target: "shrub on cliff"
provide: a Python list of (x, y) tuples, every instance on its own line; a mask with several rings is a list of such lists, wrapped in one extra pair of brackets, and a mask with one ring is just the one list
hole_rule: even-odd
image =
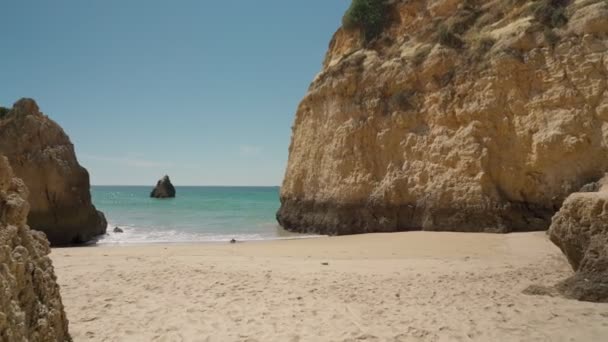
[(389, 102), (389, 107), (391, 111), (408, 111), (412, 110), (416, 108), (415, 101), (416, 91), (412, 90), (402, 90), (396, 92), (390, 97)]
[(565, 25), (568, 21), (565, 11), (565, 7), (568, 3), (568, 0), (542, 0), (535, 3), (532, 7), (534, 18), (544, 25), (551, 28), (560, 27)]
[(386, 11), (386, 0), (353, 0), (350, 7), (346, 12), (342, 21), (343, 27), (348, 31), (359, 27), (362, 31), (363, 37), (365, 41), (369, 41), (376, 37), (381, 31), (385, 21)]
[(461, 38), (454, 34), (451, 30), (444, 26), (441, 26), (439, 29), (438, 38), (441, 45), (455, 49), (459, 49), (463, 47), (464, 43)]
[(0, 119), (7, 115), (10, 110), (9, 108), (4, 107), (0, 107)]
[(553, 48), (559, 42), (560, 38), (553, 30), (549, 28), (545, 28), (543, 34), (544, 32), (544, 37), (546, 42)]

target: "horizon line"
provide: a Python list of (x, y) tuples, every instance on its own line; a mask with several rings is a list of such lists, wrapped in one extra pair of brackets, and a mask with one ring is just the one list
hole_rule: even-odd
[[(179, 187), (280, 187), (280, 185), (183, 185), (179, 185), (173, 184), (174, 186)], [(141, 187), (150, 187), (154, 189), (155, 185), (141, 184), (90, 184), (90, 186), (111, 186), (118, 187), (122, 186)]]

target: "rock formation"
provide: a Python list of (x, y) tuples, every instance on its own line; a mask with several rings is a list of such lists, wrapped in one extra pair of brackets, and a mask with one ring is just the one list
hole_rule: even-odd
[(175, 189), (167, 175), (166, 175), (158, 181), (156, 186), (151, 193), (149, 197), (158, 198), (173, 198), (177, 195)]
[(28, 209), (27, 197), (28, 193), (27, 188), (21, 180), (15, 178), (6, 158), (0, 155), (0, 300), (0, 341), (38, 341), (43, 342), (70, 341), (67, 321), (51, 261), (48, 256), (50, 249), (44, 234), (29, 229), (26, 224)]
[(604, 178), (598, 192), (583, 192), (570, 195), (565, 201), (561, 209), (554, 217), (549, 232), (550, 238), (563, 252), (576, 272), (574, 276), (558, 285), (558, 289), (568, 297), (586, 301), (608, 302), (608, 178)]
[(316, 76), (296, 113), (286, 173), (281, 190), (281, 206), (276, 217), (282, 226), (292, 231), (337, 234), (415, 230), (431, 230), (504, 232), (548, 229), (551, 218), (568, 195), (590, 181), (601, 177), (608, 168), (608, 2), (601, 0), (554, 1), (494, 0), (402, 0), (386, 2), (382, 30), (371, 39), (359, 28), (339, 29), (332, 39), (321, 72)]
[(31, 208), (28, 218), (28, 224), (33, 229), (43, 231), (53, 245), (61, 245), (86, 242), (96, 236), (105, 233), (107, 224), (104, 215), (95, 209), (91, 201), (88, 171), (80, 166), (77, 160), (72, 143), (59, 125), (40, 112), (34, 99), (22, 99), (14, 104), (13, 108), (0, 119), (0, 153), (8, 157), (16, 176), (24, 181), (30, 191), (29, 203)]

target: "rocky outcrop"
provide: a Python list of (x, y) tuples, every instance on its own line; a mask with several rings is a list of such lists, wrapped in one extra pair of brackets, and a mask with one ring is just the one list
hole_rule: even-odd
[(44, 232), (53, 245), (62, 245), (87, 242), (97, 235), (105, 234), (107, 225), (104, 215), (95, 209), (91, 201), (88, 171), (79, 165), (71, 142), (60, 126), (41, 112), (33, 99), (22, 99), (15, 103), (12, 109), (0, 119), (0, 154), (4, 154), (9, 160), (17, 177), (21, 178), (29, 189), (31, 194), (29, 201), (31, 209), (28, 218), (28, 223), (31, 228)]
[(339, 29), (333, 37), (321, 72), (316, 76), (296, 113), (286, 173), (281, 189), (281, 206), (276, 217), (282, 226), (292, 231), (337, 234), (415, 230), (437, 230), (487, 232), (509, 232), (547, 229), (553, 216), (567, 196), (608, 171), (608, 42), (608, 2), (601, 0), (549, 1), (402, 0), (387, 2), (384, 27), (378, 36), (370, 40), (361, 38), (360, 29)]
[(559, 289), (568, 297), (586, 301), (608, 302), (608, 178), (604, 178), (598, 192), (575, 193), (568, 197), (560, 210), (553, 219), (549, 232), (550, 238), (564, 253), (575, 271), (575, 275), (558, 285)]
[(169, 178), (170, 177), (166, 175), (158, 181), (156, 186), (151, 193), (149, 197), (156, 198), (174, 198), (176, 195), (176, 191)]
[(29, 229), (26, 224), (28, 209), (26, 199), (28, 195), (27, 188), (21, 180), (15, 178), (6, 158), (0, 155), (0, 322), (0, 341), (38, 341), (43, 342), (70, 341), (67, 321), (51, 261), (48, 256), (50, 249), (44, 234)]

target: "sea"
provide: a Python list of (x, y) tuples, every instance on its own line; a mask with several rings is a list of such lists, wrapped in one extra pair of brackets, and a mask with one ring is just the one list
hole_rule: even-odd
[[(144, 186), (92, 186), (91, 192), (94, 205), (105, 214), (108, 221), (108, 233), (97, 240), (97, 244), (139, 244), (162, 243), (219, 242), (227, 242), (233, 239), (240, 241), (252, 241), (317, 237), (312, 235), (289, 233), (279, 226), (275, 218), (275, 214), (279, 207), (279, 187), (246, 187), (186, 186), (176, 187), (177, 197), (172, 199), (155, 199), (149, 197), (152, 188)], [(122, 229), (122, 233), (113, 232), (115, 227)]]

